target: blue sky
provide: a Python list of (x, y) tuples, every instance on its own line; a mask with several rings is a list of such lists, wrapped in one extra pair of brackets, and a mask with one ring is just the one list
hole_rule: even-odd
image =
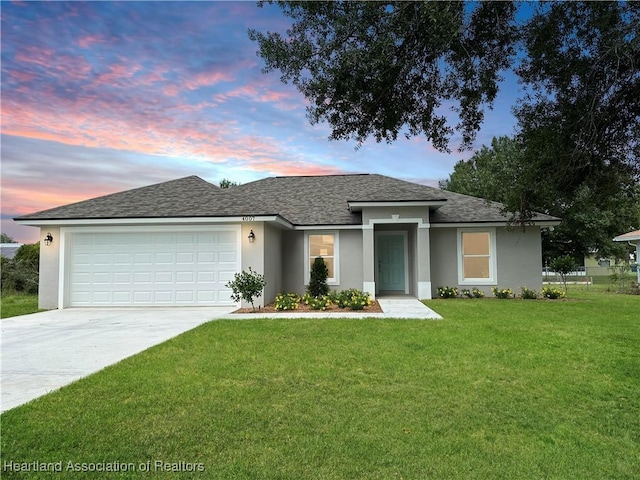
[[(261, 74), (263, 64), (247, 34), (249, 28), (284, 31), (290, 23), (275, 6), (258, 7), (252, 2), (2, 2), (2, 146), (2, 231), (22, 242), (38, 241), (38, 229), (15, 225), (12, 217), (105, 194), (195, 174), (215, 184), (224, 178), (243, 183), (270, 176), (352, 173), (378, 173), (432, 185), (449, 176), (457, 160), (469, 158), (473, 152), (457, 152), (459, 138), (452, 138), (452, 154), (438, 153), (425, 138), (400, 139), (392, 144), (369, 141), (356, 150), (356, 143), (328, 141), (329, 125), (309, 125), (305, 113), (306, 101), (293, 85), (281, 84), (278, 73)], [(516, 79), (508, 73), (493, 110), (488, 112), (474, 147), (490, 143), (492, 136), (513, 134), (515, 122), (510, 110), (519, 95)]]

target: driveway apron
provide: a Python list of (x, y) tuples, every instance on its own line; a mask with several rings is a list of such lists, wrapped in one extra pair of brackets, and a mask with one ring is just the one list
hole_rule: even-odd
[(25, 403), (180, 334), (210, 320), (230, 313), (235, 307), (183, 307), (161, 308), (90, 309), (78, 308), (50, 311), (0, 320), (0, 360), (1, 396), (0, 411), (5, 411)]

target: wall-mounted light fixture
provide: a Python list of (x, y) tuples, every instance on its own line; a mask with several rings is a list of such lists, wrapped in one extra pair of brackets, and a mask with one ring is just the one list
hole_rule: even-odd
[(253, 231), (251, 228), (248, 238), (249, 242), (252, 243), (255, 241), (256, 236)]
[(51, 233), (49, 231), (46, 236), (44, 238), (44, 242), (46, 246), (52, 245), (51, 244), (53, 240), (53, 237)]

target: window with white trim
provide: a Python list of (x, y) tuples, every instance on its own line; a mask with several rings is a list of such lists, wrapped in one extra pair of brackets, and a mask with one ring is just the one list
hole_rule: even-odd
[(458, 229), (458, 280), (460, 284), (492, 285), (496, 283), (496, 252), (495, 229), (482, 230), (474, 229)]
[(322, 257), (328, 269), (328, 274), (327, 283), (336, 285), (339, 284), (339, 260), (338, 256), (339, 244), (339, 237), (338, 232), (307, 232), (305, 235), (305, 254), (306, 258), (305, 265), (305, 284), (309, 283), (311, 267), (317, 257)]

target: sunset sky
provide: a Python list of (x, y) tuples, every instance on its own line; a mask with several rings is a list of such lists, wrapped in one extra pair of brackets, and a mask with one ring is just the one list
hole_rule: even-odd
[[(194, 174), (216, 184), (223, 178), (243, 183), (270, 176), (348, 173), (378, 173), (432, 185), (449, 176), (456, 162), (473, 152), (457, 152), (458, 138), (452, 138), (452, 154), (437, 153), (425, 138), (401, 139), (391, 145), (370, 140), (357, 150), (354, 142), (328, 141), (329, 126), (308, 124), (305, 114), (305, 100), (292, 85), (281, 84), (278, 73), (261, 74), (263, 64), (247, 34), (249, 28), (284, 31), (290, 23), (275, 6), (258, 7), (252, 2), (2, 2), (2, 70), (1, 199), (2, 231), (22, 242), (38, 241), (38, 228), (18, 226), (10, 219), (30, 212)], [(493, 136), (513, 133), (515, 122), (510, 110), (518, 94), (518, 84), (508, 75), (493, 111), (488, 111), (475, 147), (490, 143)]]

